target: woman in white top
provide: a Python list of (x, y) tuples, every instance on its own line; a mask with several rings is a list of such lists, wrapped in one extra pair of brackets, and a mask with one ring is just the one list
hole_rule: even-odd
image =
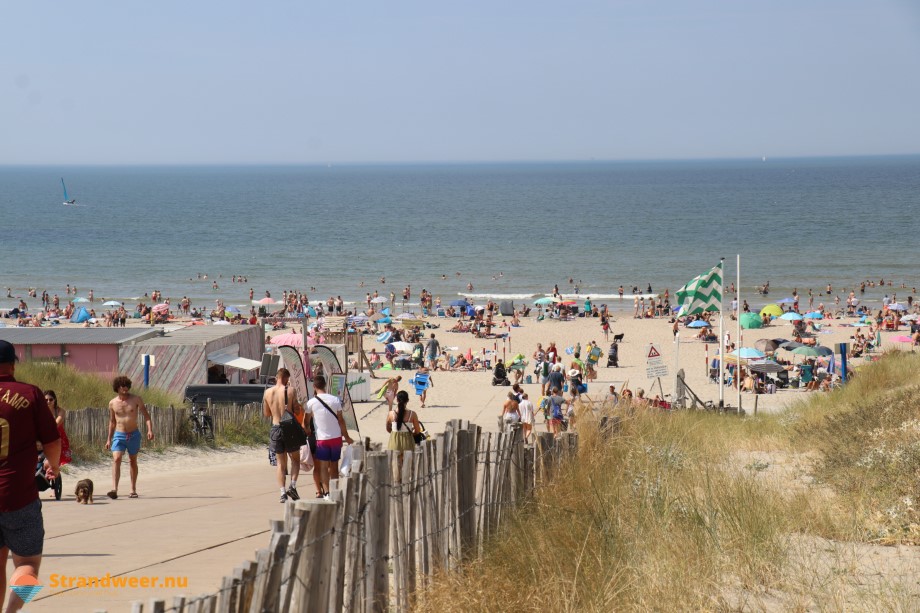
[(535, 415), (533, 403), (529, 399), (528, 395), (526, 392), (522, 394), (518, 407), (522, 426), (524, 441), (527, 442), (532, 431), (535, 420)]
[(406, 391), (402, 390), (396, 394), (397, 408), (388, 412), (387, 416), (386, 429), (390, 436), (387, 449), (398, 451), (412, 451), (416, 446), (414, 435), (421, 432), (421, 427), (415, 412), (408, 409), (409, 395)]

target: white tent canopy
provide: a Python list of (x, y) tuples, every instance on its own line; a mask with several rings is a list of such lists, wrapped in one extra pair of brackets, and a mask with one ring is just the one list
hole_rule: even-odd
[(245, 371), (255, 370), (261, 368), (261, 362), (257, 360), (242, 357), (238, 357), (239, 345), (234, 345), (212, 353), (207, 356), (208, 361), (217, 364)]

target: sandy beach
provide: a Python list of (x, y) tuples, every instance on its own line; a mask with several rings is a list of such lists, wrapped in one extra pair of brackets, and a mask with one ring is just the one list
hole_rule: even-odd
[[(533, 354), (538, 342), (545, 348), (553, 341), (562, 354), (566, 370), (572, 357), (564, 351), (580, 342), (582, 347), (595, 340), (605, 352), (599, 363), (597, 380), (589, 383), (588, 396), (595, 400), (603, 400), (611, 383), (615, 383), (618, 391), (625, 383), (634, 391), (642, 387), (650, 398), (659, 392), (657, 380), (647, 378), (646, 371), (649, 343), (661, 353), (669, 375), (660, 379), (664, 395), (674, 394), (676, 368), (684, 370), (686, 383), (701, 399), (719, 403), (719, 385), (709, 381), (707, 357), (711, 361), (717, 350), (717, 343), (705, 343), (696, 339), (697, 329), (680, 328), (678, 348), (668, 319), (634, 319), (623, 312), (611, 322), (610, 336), (624, 334), (619, 350), (619, 368), (607, 367), (607, 348), (598, 318), (579, 318), (569, 321), (522, 319), (520, 327), (510, 328), (510, 343), (473, 337), (470, 333), (448, 333), (455, 320), (434, 318), (427, 321), (441, 327), (425, 333), (434, 332), (442, 347), (456, 354), (471, 351), (475, 356), (496, 348), (499, 357), (523, 353), (529, 362), (526, 372), (533, 377)], [(434, 386), (428, 392), (426, 408), (421, 409), (416, 395), (410, 404), (430, 430), (437, 432), (443, 422), (453, 418), (469, 419), (490, 429), (497, 428), (496, 418), (510, 388), (491, 385), (491, 372), (435, 371), (432, 375)], [(758, 411), (776, 412), (814, 392), (789, 389), (756, 396)], [(750, 348), (759, 339), (792, 338), (792, 328), (787, 321), (776, 320), (771, 326), (743, 331), (741, 346)], [(819, 344), (827, 346), (848, 340), (856, 328), (845, 325), (849, 320), (828, 321), (816, 339)], [(385, 408), (374, 415), (359, 416), (363, 434), (375, 440), (384, 440)], [(402, 389), (413, 390), (407, 382), (414, 371), (377, 371), (376, 377), (403, 375)], [(535, 404), (540, 398), (540, 384), (533, 382), (522, 386)], [(742, 393), (742, 406), (749, 415), (755, 409), (755, 395)], [(725, 405), (737, 406), (737, 390), (725, 387)], [(736, 323), (726, 318), (726, 330), (737, 345)], [(381, 355), (383, 346), (370, 336), (365, 336), (365, 346), (375, 347)], [(801, 362), (803, 358), (779, 349), (779, 357)], [(537, 430), (543, 430), (542, 417), (537, 417)]]

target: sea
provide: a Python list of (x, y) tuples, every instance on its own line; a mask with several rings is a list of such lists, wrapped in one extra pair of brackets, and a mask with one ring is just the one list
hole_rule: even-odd
[[(869, 280), (876, 282), (862, 297), (864, 303), (879, 302), (886, 292), (903, 300), (920, 282), (917, 235), (920, 225), (920, 155), (889, 157), (717, 160), (695, 161), (272, 166), (222, 166), (0, 167), (0, 308), (10, 309), (23, 298), (29, 307), (41, 306), (27, 295), (30, 287), (66, 298), (65, 286), (77, 286), (79, 298), (93, 290), (97, 310), (103, 300), (123, 301), (130, 307), (156, 289), (174, 303), (187, 295), (195, 306), (210, 308), (217, 301), (248, 308), (250, 287), (256, 299), (290, 290), (306, 292), (312, 302), (334, 296), (362, 305), (368, 293), (401, 298), (405, 286), (411, 286), (411, 304), (425, 288), (446, 303), (463, 298), (530, 302), (553, 291), (627, 309), (634, 293), (673, 291), (724, 260), (725, 285), (736, 282), (740, 255), (740, 295), (754, 306), (810, 290), (825, 303)], [(76, 206), (63, 205), (62, 178)], [(770, 295), (763, 297), (755, 290), (769, 281)]]

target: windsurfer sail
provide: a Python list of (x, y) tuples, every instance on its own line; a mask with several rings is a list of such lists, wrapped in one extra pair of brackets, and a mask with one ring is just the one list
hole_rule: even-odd
[(63, 179), (62, 177), (61, 180), (64, 196), (64, 200), (63, 205), (76, 205), (76, 199), (70, 199), (67, 192), (66, 186)]

